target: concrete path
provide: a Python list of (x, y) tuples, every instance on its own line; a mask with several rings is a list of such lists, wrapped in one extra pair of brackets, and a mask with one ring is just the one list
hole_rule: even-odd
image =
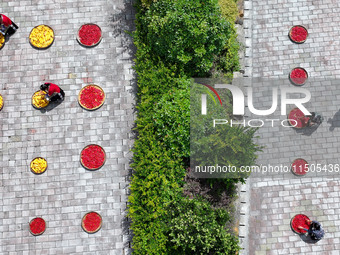
[[(134, 11), (130, 0), (100, 0), (96, 1), (84, 0), (19, 0), (15, 1), (1, 1), (0, 8), (1, 12), (12, 18), (20, 28), (0, 52), (0, 93), (4, 96), (5, 105), (0, 115), (0, 254), (129, 254), (129, 236), (125, 216), (129, 168), (131, 157), (130, 149), (133, 143), (131, 130), (134, 120), (134, 77), (132, 69), (133, 48), (131, 40), (124, 31), (133, 29)], [(31, 96), (43, 82), (48, 81), (59, 84), (66, 93), (65, 101), (57, 107), (47, 112), (36, 110), (31, 106)], [(78, 105), (77, 97), (81, 88), (91, 82), (102, 87), (106, 94), (106, 101), (100, 109), (90, 112), (83, 109)], [(82, 148), (91, 143), (99, 144), (106, 150), (107, 160), (103, 168), (97, 171), (86, 171), (80, 164), (79, 159)], [(51, 26), (55, 32), (55, 42), (49, 49), (40, 51), (32, 48), (28, 42), (29, 34), (33, 26), (44, 24)], [(81, 47), (76, 40), (76, 34), (80, 26), (85, 23), (97, 23), (103, 31), (103, 40), (97, 47), (89, 49)], [(97, 211), (103, 218), (103, 225), (100, 231), (90, 236), (81, 229), (81, 219), (88, 211)], [(48, 172), (38, 176), (31, 173), (29, 169), (30, 160), (38, 156), (46, 158), (48, 162)], [(43, 235), (35, 237), (29, 233), (29, 220), (39, 216), (47, 221), (47, 229)]]
[[(288, 75), (291, 69), (299, 66), (306, 69), (310, 78), (308, 82), (304, 87), (311, 92), (312, 98), (306, 106), (311, 111), (317, 111), (324, 115), (325, 121), (318, 129), (299, 131), (278, 125), (273, 128), (266, 126), (258, 131), (259, 138), (257, 142), (265, 147), (263, 152), (259, 154), (258, 164), (284, 165), (288, 166), (297, 158), (304, 158), (312, 165), (320, 164), (327, 167), (328, 171), (319, 173), (310, 173), (303, 177), (296, 177), (291, 174), (271, 174), (255, 175), (248, 181), (248, 199), (244, 199), (248, 208), (245, 212), (249, 232), (243, 240), (244, 254), (335, 254), (340, 254), (340, 182), (339, 173), (329, 173), (330, 165), (339, 164), (340, 142), (340, 120), (339, 116), (340, 102), (340, 82), (336, 79), (340, 78), (340, 18), (338, 14), (340, 10), (340, 2), (328, 0), (320, 1), (298, 1), (294, 0), (282, 1), (264, 1), (254, 0), (245, 2), (245, 30), (247, 45), (247, 60), (246, 77), (264, 77), (272, 80), (265, 83), (253, 83), (255, 94), (254, 104), (260, 109), (268, 109), (271, 105), (271, 89), (279, 84), (293, 87), (288, 80)], [(290, 220), (294, 215), (300, 213), (306, 214), (312, 219), (318, 220), (323, 226), (326, 233), (324, 239), (315, 244), (306, 243), (290, 230)], [(288, 37), (288, 31), (292, 25), (303, 25), (308, 28), (309, 36), (305, 44), (293, 44)], [(284, 120), (286, 116), (281, 116), (279, 110), (269, 118)], [(287, 112), (292, 108), (287, 107)]]

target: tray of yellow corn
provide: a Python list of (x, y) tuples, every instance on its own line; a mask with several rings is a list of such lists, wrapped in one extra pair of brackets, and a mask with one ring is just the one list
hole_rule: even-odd
[(4, 104), (2, 95), (0, 93), (0, 112), (2, 109)]
[(30, 166), (31, 171), (35, 174), (41, 174), (45, 172), (47, 168), (47, 162), (44, 158), (40, 157), (36, 157), (31, 161)]
[(45, 107), (49, 104), (49, 100), (48, 102), (45, 98), (46, 93), (47, 94), (45, 91), (39, 90), (34, 93), (32, 97), (32, 106), (37, 109), (41, 109)]
[(5, 39), (4, 35), (0, 33), (0, 51), (5, 44)]
[(35, 48), (40, 49), (45, 49), (49, 47), (53, 44), (54, 40), (54, 32), (52, 28), (46, 25), (41, 25), (34, 27), (31, 31), (29, 37), (29, 41), (31, 45)]

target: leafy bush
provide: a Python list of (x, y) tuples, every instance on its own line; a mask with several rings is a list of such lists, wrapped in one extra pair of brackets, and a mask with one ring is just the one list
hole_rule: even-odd
[[(189, 132), (187, 127), (189, 122), (188, 113), (189, 101), (188, 97), (190, 81), (186, 77), (181, 78), (175, 77), (171, 69), (165, 67), (161, 62), (156, 67), (141, 50), (137, 56), (137, 62), (135, 68), (138, 75), (138, 118), (136, 122), (138, 134), (138, 138), (135, 142), (134, 148), (133, 165), (134, 172), (131, 182), (131, 194), (129, 198), (129, 216), (132, 220), (131, 228), (134, 234), (133, 241), (134, 254), (167, 254), (166, 244), (168, 239), (166, 233), (167, 205), (172, 201), (176, 200), (182, 193), (183, 180), (186, 172), (183, 162), (183, 146), (188, 143), (175, 138), (181, 133), (185, 134)], [(187, 97), (187, 103), (183, 100)]]
[(166, 147), (170, 151), (172, 151), (184, 159), (189, 158), (190, 152), (190, 101), (189, 88), (180, 90), (173, 89), (167, 94), (165, 94), (155, 106), (155, 111), (152, 117), (155, 124), (155, 128), (157, 139), (163, 141)]
[(218, 0), (218, 4), (220, 5), (221, 9), (222, 16), (231, 23), (233, 24), (235, 22), (238, 15), (238, 8), (235, 0)]
[(222, 17), (216, 0), (207, 0), (202, 2), (195, 0), (169, 0), (171, 1), (160, 0), (152, 4), (149, 9), (145, 11), (144, 15), (140, 15), (137, 25), (138, 29), (138, 35), (149, 51), (153, 53), (153, 57), (160, 58), (166, 66), (176, 66), (179, 74), (182, 70), (187, 76), (199, 76), (206, 75), (212, 67), (215, 56), (221, 52), (229, 37), (232, 29), (229, 23)]
[[(205, 75), (211, 68), (218, 54), (225, 53), (224, 57), (228, 57), (224, 48), (233, 32), (232, 27), (222, 16), (216, 0), (199, 1), (193, 0), (141, 0), (137, 2), (138, 12), (136, 16), (136, 25), (137, 29), (134, 35), (134, 41), (137, 48), (135, 69), (138, 77), (138, 117), (136, 123), (136, 130), (138, 137), (135, 142), (133, 152), (133, 175), (131, 180), (129, 200), (129, 216), (132, 220), (131, 227), (133, 234), (133, 244), (134, 254), (140, 255), (151, 254), (234, 254), (238, 250), (237, 239), (224, 229), (224, 225), (229, 219), (229, 215), (223, 210), (213, 210), (207, 202), (182, 198), (186, 164), (185, 160), (189, 155), (189, 122), (190, 112), (189, 94), (191, 82), (188, 77), (195, 75)], [(220, 59), (219, 64), (223, 70), (232, 69), (233, 63), (230, 67)], [(192, 216), (191, 220), (188, 215)]]
[[(218, 91), (223, 103), (223, 107), (219, 104), (207, 103), (207, 115), (201, 115), (201, 106), (200, 95), (209, 93), (208, 89), (202, 85), (195, 84), (191, 88), (191, 116), (190, 120), (191, 150), (191, 166), (199, 165), (204, 166), (218, 165), (223, 166), (235, 166), (238, 171), (241, 166), (250, 166), (254, 164), (257, 157), (256, 154), (261, 149), (253, 140), (257, 129), (248, 127), (234, 125), (230, 126), (232, 104), (231, 103), (231, 93), (227, 90), (223, 89)], [(235, 183), (240, 182), (244, 182), (244, 179), (248, 177), (249, 173), (236, 172), (217, 175), (220, 179), (209, 179), (211, 183), (220, 182), (225, 184), (226, 188), (230, 188)], [(228, 124), (213, 126), (213, 119), (224, 119), (228, 120)]]
[(130, 187), (131, 193), (129, 197), (129, 217), (132, 219), (131, 228), (134, 234), (133, 241), (134, 254), (164, 254), (168, 251), (166, 245), (168, 238), (165, 233), (167, 228), (165, 221), (167, 214), (166, 206), (172, 201), (176, 200), (181, 193), (185, 170), (182, 166), (181, 160), (175, 157), (170, 151), (166, 150), (162, 144), (156, 140), (152, 130), (149, 133), (144, 130), (144, 134), (135, 142), (134, 155), (134, 162), (132, 165), (134, 172)]
[(177, 202), (171, 203), (169, 211), (171, 221), (168, 223), (170, 240), (169, 241), (170, 254), (190, 254), (205, 255), (212, 254), (216, 255), (221, 254), (236, 254), (239, 249), (237, 238), (227, 231), (224, 226), (230, 219), (229, 214), (223, 209), (213, 209), (210, 204), (202, 200), (194, 200), (183, 198)]
[(235, 31), (235, 29), (233, 29), (222, 51), (219, 56), (216, 57), (216, 62), (215, 60), (216, 67), (215, 69), (220, 73), (229, 78), (233, 78), (233, 72), (239, 70), (239, 54), (238, 56), (239, 48), (239, 44), (237, 40), (237, 35)]

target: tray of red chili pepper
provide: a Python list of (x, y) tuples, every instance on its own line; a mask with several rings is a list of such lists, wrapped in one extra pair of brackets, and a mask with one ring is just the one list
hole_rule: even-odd
[(103, 90), (100, 86), (93, 84), (86, 86), (80, 90), (78, 97), (78, 101), (81, 107), (82, 107), (87, 110), (95, 110), (99, 108), (104, 104), (105, 98), (105, 94)]
[(310, 225), (310, 220), (306, 215), (302, 214), (296, 214), (291, 220), (290, 224), (292, 231), (296, 233), (297, 234), (302, 234), (306, 233), (306, 230), (302, 229), (299, 229), (299, 225), (300, 226), (306, 229), (309, 229)]
[(308, 78), (308, 74), (306, 70), (304, 68), (298, 67), (293, 69), (292, 70), (289, 75), (289, 79), (293, 85), (301, 86), (305, 84)]
[(77, 36), (77, 40), (82, 46), (87, 47), (94, 47), (98, 45), (101, 41), (102, 37), (102, 33), (101, 29), (98, 25), (90, 23), (82, 25), (80, 28), (79, 28)]
[(84, 231), (91, 234), (96, 232), (99, 231), (102, 225), (102, 218), (99, 213), (94, 212), (90, 212), (86, 214), (85, 214), (82, 219), (82, 227)]
[(307, 30), (304, 26), (298, 25), (296, 25), (291, 28), (289, 32), (289, 37), (294, 43), (298, 43), (299, 44), (304, 43), (307, 39), (308, 35), (308, 31)]
[(299, 128), (298, 129), (306, 127), (308, 123), (309, 117), (305, 116), (303, 112), (298, 108), (293, 108), (288, 115), (288, 120), (291, 125), (295, 128)]
[(291, 169), (292, 173), (298, 176), (302, 176), (306, 174), (307, 174), (308, 170), (308, 162), (305, 160), (301, 158), (296, 158), (298, 159), (295, 159), (291, 166)]
[(37, 236), (43, 234), (46, 228), (46, 223), (44, 219), (39, 217), (32, 219), (29, 224), (30, 232), (32, 235)]
[(87, 146), (82, 150), (80, 158), (81, 165), (85, 168), (89, 170), (96, 170), (102, 167), (104, 164), (106, 160), (106, 154), (104, 150), (101, 146), (93, 144)]

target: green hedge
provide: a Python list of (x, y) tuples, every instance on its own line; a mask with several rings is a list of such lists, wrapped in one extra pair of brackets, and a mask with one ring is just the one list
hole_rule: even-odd
[(169, 211), (171, 219), (168, 225), (169, 227), (169, 254), (188, 254), (203, 255), (212, 254), (216, 255), (223, 254), (231, 254), (235, 255), (239, 249), (237, 238), (227, 231), (225, 228), (226, 223), (231, 219), (229, 214), (223, 209), (213, 209), (210, 204), (202, 200), (196, 199), (190, 199), (185, 198), (170, 204)]
[[(199, 200), (189, 200), (183, 197), (183, 188), (190, 148), (189, 144), (190, 132), (190, 88), (192, 75), (206, 75), (219, 54), (223, 54), (224, 48), (233, 32), (231, 25), (223, 18), (216, 0), (199, 1), (189, 0), (159, 0), (155, 1), (147, 0), (141, 0), (137, 2), (136, 30), (134, 34), (134, 42), (137, 48), (135, 69), (138, 79), (138, 115), (136, 123), (136, 130), (138, 137), (135, 142), (133, 152), (133, 175), (131, 181), (129, 201), (129, 216), (132, 220), (131, 227), (133, 234), (133, 244), (134, 254), (194, 254), (206, 254), (207, 250), (210, 254), (235, 254), (238, 249), (237, 239), (227, 232), (224, 227), (229, 218), (228, 213), (223, 209), (214, 210), (209, 203)], [(187, 218), (185, 213), (192, 215), (193, 219)]]
[(139, 17), (137, 30), (138, 36), (143, 42), (146, 50), (150, 52), (153, 58), (159, 57), (166, 66), (176, 66), (178, 73), (183, 72), (189, 76), (206, 76), (213, 66), (215, 57), (221, 53), (228, 40), (232, 31), (232, 25), (223, 18), (219, 7), (216, 0), (207, 0), (203, 1), (191, 0), (175, 0), (155, 2), (144, 12)]

